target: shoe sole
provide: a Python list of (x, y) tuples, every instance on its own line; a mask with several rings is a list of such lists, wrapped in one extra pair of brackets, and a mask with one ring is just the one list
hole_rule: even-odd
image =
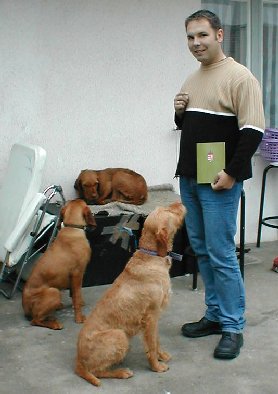
[(186, 337), (192, 338), (196, 338), (212, 335), (218, 335), (222, 334), (222, 330), (216, 330), (209, 332), (205, 332), (197, 334), (195, 334), (184, 332), (182, 330), (182, 335)]
[(231, 354), (232, 353), (214, 353), (214, 358), (219, 359), (233, 359), (237, 357), (240, 353), (240, 350), (239, 352)]

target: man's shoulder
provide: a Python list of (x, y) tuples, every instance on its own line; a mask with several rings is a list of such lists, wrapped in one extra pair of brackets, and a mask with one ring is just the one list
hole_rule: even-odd
[(229, 57), (228, 59), (227, 57), (226, 69), (236, 77), (248, 77), (255, 78), (251, 71), (244, 65), (238, 62), (231, 57)]

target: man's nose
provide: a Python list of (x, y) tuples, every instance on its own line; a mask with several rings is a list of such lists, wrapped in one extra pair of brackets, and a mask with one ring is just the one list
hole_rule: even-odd
[(195, 37), (193, 42), (194, 46), (200, 46), (200, 43), (198, 37)]

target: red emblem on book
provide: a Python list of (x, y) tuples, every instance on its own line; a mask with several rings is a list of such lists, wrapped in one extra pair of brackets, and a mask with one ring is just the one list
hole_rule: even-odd
[(208, 152), (207, 158), (209, 162), (213, 161), (214, 157), (214, 155), (212, 151)]

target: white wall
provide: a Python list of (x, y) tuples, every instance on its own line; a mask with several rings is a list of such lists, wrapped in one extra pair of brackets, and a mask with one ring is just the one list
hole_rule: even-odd
[[(178, 133), (173, 131), (173, 99), (187, 75), (193, 71), (198, 65), (187, 49), (184, 26), (185, 17), (200, 7), (200, 1), (164, 0), (0, 0), (0, 108), (1, 118), (0, 122), (1, 146), (0, 185), (6, 166), (11, 146), (16, 142), (24, 142), (41, 145), (47, 152), (47, 161), (42, 188), (54, 183), (62, 185), (67, 200), (76, 196), (73, 185), (80, 171), (85, 168), (99, 169), (111, 166), (129, 167), (144, 175), (149, 185), (172, 183), (178, 192), (178, 182), (173, 179), (176, 168)], [(256, 178), (247, 195), (248, 225), (247, 240), (254, 240), (258, 205), (257, 198), (249, 198), (249, 194), (258, 196), (260, 186)], [(263, 231), (263, 239), (276, 239), (276, 230)], [(256, 176), (260, 178), (261, 167), (258, 163)]]
[(158, 184), (173, 181), (176, 161), (176, 135), (171, 131), (173, 127), (173, 99), (187, 74), (195, 67), (195, 62), (186, 50), (184, 23), (185, 16), (199, 5), (193, 0), (184, 5), (184, 1), (115, 0), (23, 0), (2, 0), (0, 4), (1, 96), (1, 122), (2, 156), (0, 177), (2, 176), (11, 146), (16, 141), (38, 144), (46, 149), (48, 157), (43, 185), (60, 182), (68, 199), (75, 196), (73, 184), (81, 169), (88, 168), (97, 169), (109, 166), (121, 166), (135, 169), (145, 176), (148, 184)]

